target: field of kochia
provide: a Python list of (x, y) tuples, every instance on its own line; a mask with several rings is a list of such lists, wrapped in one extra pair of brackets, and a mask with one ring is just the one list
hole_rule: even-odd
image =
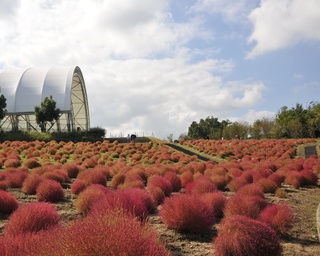
[[(266, 198), (267, 194), (282, 198), (286, 197), (286, 188), (299, 189), (304, 187), (317, 186), (320, 172), (320, 160), (316, 154), (307, 159), (297, 156), (297, 146), (317, 142), (312, 139), (294, 140), (188, 140), (179, 142), (181, 146), (220, 160), (200, 161), (196, 155), (188, 155), (173, 149), (158, 141), (121, 143), (117, 141), (79, 142), (6, 141), (0, 144), (0, 218), (2, 222), (0, 226), (0, 256), (27, 255), (73, 255), (77, 256), (94, 255), (175, 255), (149, 220), (149, 216), (158, 216), (160, 220), (167, 228), (183, 234), (212, 234), (212, 255), (282, 255), (281, 237), (292, 228), (294, 212), (288, 205), (268, 202)], [(72, 204), (72, 214), (66, 214), (65, 204)]]

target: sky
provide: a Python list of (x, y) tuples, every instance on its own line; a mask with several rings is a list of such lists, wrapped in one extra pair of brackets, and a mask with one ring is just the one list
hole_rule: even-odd
[(186, 132), (193, 121), (199, 122), (201, 118), (214, 117), (221, 121), (226, 120), (251, 123), (260, 118), (274, 118), (282, 106), (293, 107), (298, 103), (307, 108), (311, 102), (319, 102), (320, 92), (320, 0), (120, 0), (67, 0), (0, 0), (0, 71), (11, 68), (79, 66), (83, 73), (88, 97), (91, 127), (100, 127), (106, 129), (107, 137), (119, 137), (134, 133), (140, 136), (154, 136), (161, 139), (167, 139), (171, 134), (174, 140)]

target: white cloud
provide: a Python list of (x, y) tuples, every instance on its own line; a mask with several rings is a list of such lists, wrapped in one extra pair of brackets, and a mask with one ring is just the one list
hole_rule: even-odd
[(320, 1), (316, 0), (280, 0), (261, 0), (261, 5), (250, 13), (249, 18), (253, 25), (253, 30), (248, 40), (249, 43), (255, 43), (255, 45), (251, 51), (247, 55), (248, 58), (254, 58), (260, 55), (296, 44), (300, 42), (309, 41), (320, 41), (320, 32), (319, 28), (320, 20)]
[(169, 13), (169, 0), (103, 1), (71, 0), (67, 1), (57, 0), (46, 1), (40, 0), (9, 1), (5, 6), (10, 12), (10, 18), (0, 18), (0, 46), (2, 54), (0, 61), (1, 70), (8, 67), (41, 67), (77, 65), (82, 69), (88, 93), (91, 122), (91, 126), (100, 126), (106, 128), (109, 135), (124, 135), (135, 132), (147, 135), (153, 134), (158, 137), (163, 138), (172, 133), (177, 137), (188, 128), (192, 121), (197, 121), (208, 116), (213, 116), (224, 119), (236, 110), (249, 108), (261, 101), (264, 85), (257, 82), (250, 83), (235, 81), (225, 81), (224, 76), (233, 71), (234, 65), (232, 60), (205, 58), (206, 52), (199, 48), (189, 48), (188, 43), (196, 38), (210, 38), (210, 33), (201, 28), (201, 20), (192, 18), (183, 23), (175, 23)]

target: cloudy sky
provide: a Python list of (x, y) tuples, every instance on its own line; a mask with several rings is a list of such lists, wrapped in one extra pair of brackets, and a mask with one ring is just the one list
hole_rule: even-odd
[(307, 107), (311, 101), (320, 101), (320, 0), (120, 0), (0, 0), (0, 71), (11, 68), (71, 66), (79, 66), (83, 72), (89, 100), (91, 127), (101, 126), (107, 130), (107, 136), (126, 136), (129, 132), (139, 135), (152, 135), (165, 140), (171, 133), (175, 139), (181, 134), (187, 132), (191, 123), (210, 116), (223, 120), (254, 122), (257, 118), (274, 117), (282, 106), (294, 107), (297, 102)]

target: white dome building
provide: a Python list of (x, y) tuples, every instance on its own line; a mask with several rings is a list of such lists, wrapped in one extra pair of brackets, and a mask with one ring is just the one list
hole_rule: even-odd
[(12, 130), (41, 130), (35, 119), (34, 111), (36, 106), (40, 106), (42, 101), (47, 97), (51, 96), (56, 103), (56, 107), (60, 109), (60, 115), (59, 120), (50, 127), (46, 127), (48, 131), (64, 131), (89, 130), (90, 126), (88, 102), (84, 79), (81, 71), (79, 67), (71, 67), (63, 68), (40, 68), (14, 69), (6, 70), (0, 73), (0, 95), (3, 94), (5, 96), (7, 105), (6, 110), (7, 110), (5, 118), (0, 121), (0, 128), (7, 131)]

